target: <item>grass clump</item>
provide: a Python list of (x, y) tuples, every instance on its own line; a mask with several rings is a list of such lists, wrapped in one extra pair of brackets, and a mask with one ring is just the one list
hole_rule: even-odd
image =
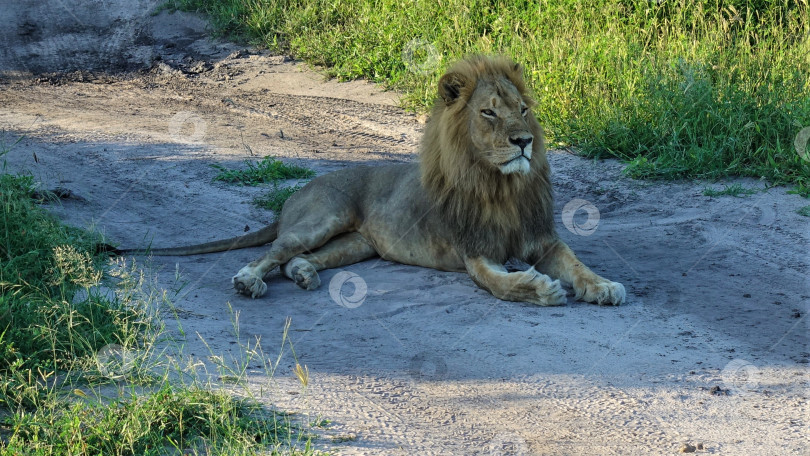
[(747, 196), (755, 194), (759, 191), (758, 189), (745, 187), (740, 184), (732, 184), (730, 185), (724, 185), (724, 189), (716, 189), (709, 187), (704, 188), (703, 193), (704, 196), (714, 197), (726, 195), (736, 197)]
[(269, 183), (273, 183), (273, 188), (265, 194), (254, 199), (253, 203), (259, 207), (277, 212), (280, 212), (287, 199), (302, 187), (298, 185), (283, 187), (279, 185), (282, 180), (295, 179), (310, 179), (316, 174), (311, 169), (285, 164), (279, 160), (268, 156), (255, 163), (245, 161), (247, 168), (240, 170), (230, 170), (218, 165), (211, 165), (221, 172), (213, 179), (232, 183), (253, 186)]
[(134, 456), (171, 454), (170, 450), (180, 450), (177, 454), (224, 455), (251, 455), (267, 449), (273, 454), (306, 454), (298, 451), (283, 452), (280, 443), (296, 439), (296, 428), (289, 425), (285, 417), (265, 413), (262, 408), (221, 392), (185, 387), (178, 388), (164, 382), (158, 390), (142, 395), (125, 395), (110, 401), (87, 400), (75, 401), (61, 410), (47, 411), (34, 411), (24, 417), (17, 417), (14, 432), (0, 450), (2, 455), (57, 455), (61, 454)]
[(0, 382), (0, 406), (9, 403), (9, 396), (27, 388), (13, 373), (34, 372), (47, 379), (57, 371), (70, 369), (77, 361), (91, 356), (104, 346), (113, 343), (129, 346), (138, 346), (140, 329), (145, 325), (142, 313), (102, 293), (91, 291), (101, 283), (100, 259), (94, 256), (95, 246), (101, 239), (97, 235), (63, 225), (36, 205), (31, 198), (34, 187), (32, 177), (1, 174), (0, 179), (0, 321), (0, 372), (4, 381)]
[(239, 170), (233, 170), (227, 169), (220, 165), (216, 164), (211, 166), (221, 171), (214, 178), (215, 181), (221, 181), (249, 186), (256, 186), (265, 183), (269, 183), (287, 179), (302, 179), (314, 177), (314, 171), (309, 169), (292, 165), (287, 165), (279, 160), (269, 156), (257, 162), (245, 161), (247, 168)]
[(259, 207), (277, 212), (280, 212), (284, 204), (290, 196), (303, 187), (297, 185), (290, 187), (281, 187), (275, 184), (272, 190), (261, 196), (254, 199), (254, 204)]
[[(94, 254), (101, 239), (95, 234), (65, 226), (34, 203), (35, 185), (31, 176), (6, 174), (4, 165), (0, 180), (0, 456), (114, 455), (119, 456), (182, 454), (230, 455), (313, 455), (305, 429), (284, 415), (261, 408), (255, 400), (238, 399), (189, 376), (189, 368), (177, 365), (167, 353), (172, 342), (164, 337), (159, 312), (171, 304), (165, 291), (153, 290), (140, 269), (121, 259), (111, 262)], [(8, 152), (0, 149), (0, 159)]]
[(806, 206), (804, 206), (798, 209), (797, 210), (796, 212), (800, 215), (807, 217), (810, 217), (810, 205)]
[(169, 0), (169, 8), (205, 11), (221, 33), (239, 35), (274, 49), (329, 68), (328, 73), (342, 79), (363, 77), (405, 91), (404, 103), (413, 109), (426, 110), (435, 96), (436, 82), (449, 63), (471, 53), (502, 53), (525, 65), (525, 74), (539, 101), (535, 112), (555, 145), (575, 145), (588, 157), (617, 157), (629, 163), (628, 174), (641, 178), (715, 178), (728, 175), (764, 177), (776, 184), (794, 184), (799, 193), (810, 197), (810, 162), (802, 160), (793, 143), (799, 132), (810, 123), (810, 7), (806, 1), (716, 0), (681, 1), (613, 0), (560, 1), (452, 0), (441, 2), (416, 1), (405, 4), (393, 0), (299, 1), (285, 0)]

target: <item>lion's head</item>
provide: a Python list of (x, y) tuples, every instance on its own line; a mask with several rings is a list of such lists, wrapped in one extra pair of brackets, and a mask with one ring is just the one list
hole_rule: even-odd
[[(467, 243), (465, 238), (476, 244), (492, 242), (492, 236), (504, 236), (515, 249), (521, 243), (522, 233), (530, 229), (537, 233), (553, 233), (551, 191), (543, 131), (530, 109), (535, 105), (524, 83), (521, 66), (506, 58), (475, 56), (456, 63), (440, 78), (437, 98), (423, 138), (420, 154), (423, 186), (434, 200), (452, 217), (459, 233), (457, 241)], [(470, 246), (474, 252), (479, 248)]]

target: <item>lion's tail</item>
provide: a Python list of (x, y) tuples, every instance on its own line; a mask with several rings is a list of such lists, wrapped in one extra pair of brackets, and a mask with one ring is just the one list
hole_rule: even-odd
[(201, 254), (227, 251), (231, 250), (264, 245), (273, 241), (277, 238), (278, 228), (278, 223), (275, 221), (270, 224), (257, 231), (228, 239), (213, 241), (205, 243), (186, 246), (167, 248), (155, 248), (121, 249), (113, 248), (104, 250), (118, 255), (139, 254), (148, 254), (160, 256), (179, 256)]

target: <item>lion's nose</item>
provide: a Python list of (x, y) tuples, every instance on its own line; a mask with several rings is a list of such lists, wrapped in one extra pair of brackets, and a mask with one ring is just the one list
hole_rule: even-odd
[(534, 137), (530, 136), (521, 136), (511, 137), (510, 135), (509, 140), (510, 144), (517, 145), (523, 152), (527, 146), (532, 143)]

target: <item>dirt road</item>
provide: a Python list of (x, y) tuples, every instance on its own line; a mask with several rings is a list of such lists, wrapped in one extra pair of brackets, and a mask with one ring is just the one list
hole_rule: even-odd
[[(176, 266), (185, 285), (169, 330), (185, 343), (186, 355), (205, 358), (211, 355), (239, 356), (228, 304), (238, 313), (240, 339), (260, 338), (268, 353), (276, 351), (286, 318), (292, 318), (291, 338), (301, 364), (309, 366), (310, 386), (304, 391), (291, 371), (295, 361), (288, 352), (272, 379), (254, 365), (249, 370), (250, 385), (272, 406), (331, 421), (315, 445), (346, 455), (639, 455), (676, 453), (684, 443), (702, 443), (704, 454), (806, 455), (810, 449), (810, 317), (809, 219), (794, 212), (808, 202), (778, 186), (744, 198), (702, 196), (706, 182), (643, 182), (623, 177), (618, 161), (589, 161), (565, 152), (551, 152), (559, 233), (593, 270), (628, 287), (628, 304), (608, 309), (569, 300), (565, 307), (543, 308), (496, 300), (464, 275), (371, 260), (344, 269), (359, 276), (357, 288), (336, 282), (347, 275), (324, 270), (321, 289), (307, 293), (281, 277), (270, 281), (268, 295), (256, 301), (234, 294), (229, 278), (263, 249), (187, 257), (155, 257), (151, 262), (164, 287), (173, 288)], [(72, 7), (66, 1), (0, 3), (0, 85), (0, 125), (6, 145), (25, 135), (6, 157), (12, 170), (29, 170), (45, 187), (64, 186), (83, 198), (50, 206), (67, 223), (98, 229), (119, 245), (171, 246), (228, 237), (259, 228), (275, 216), (249, 204), (263, 190), (212, 182), (214, 163), (234, 168), (243, 161), (270, 155), (323, 172), (356, 165), (415, 160), (422, 124), (396, 106), (397, 95), (363, 82), (341, 83), (327, 81), (298, 62), (208, 38), (204, 20), (188, 14), (148, 14), (158, 1), (107, 0)], [(337, 303), (354, 292), (361, 301)], [(763, 182), (739, 181), (763, 189)]]

